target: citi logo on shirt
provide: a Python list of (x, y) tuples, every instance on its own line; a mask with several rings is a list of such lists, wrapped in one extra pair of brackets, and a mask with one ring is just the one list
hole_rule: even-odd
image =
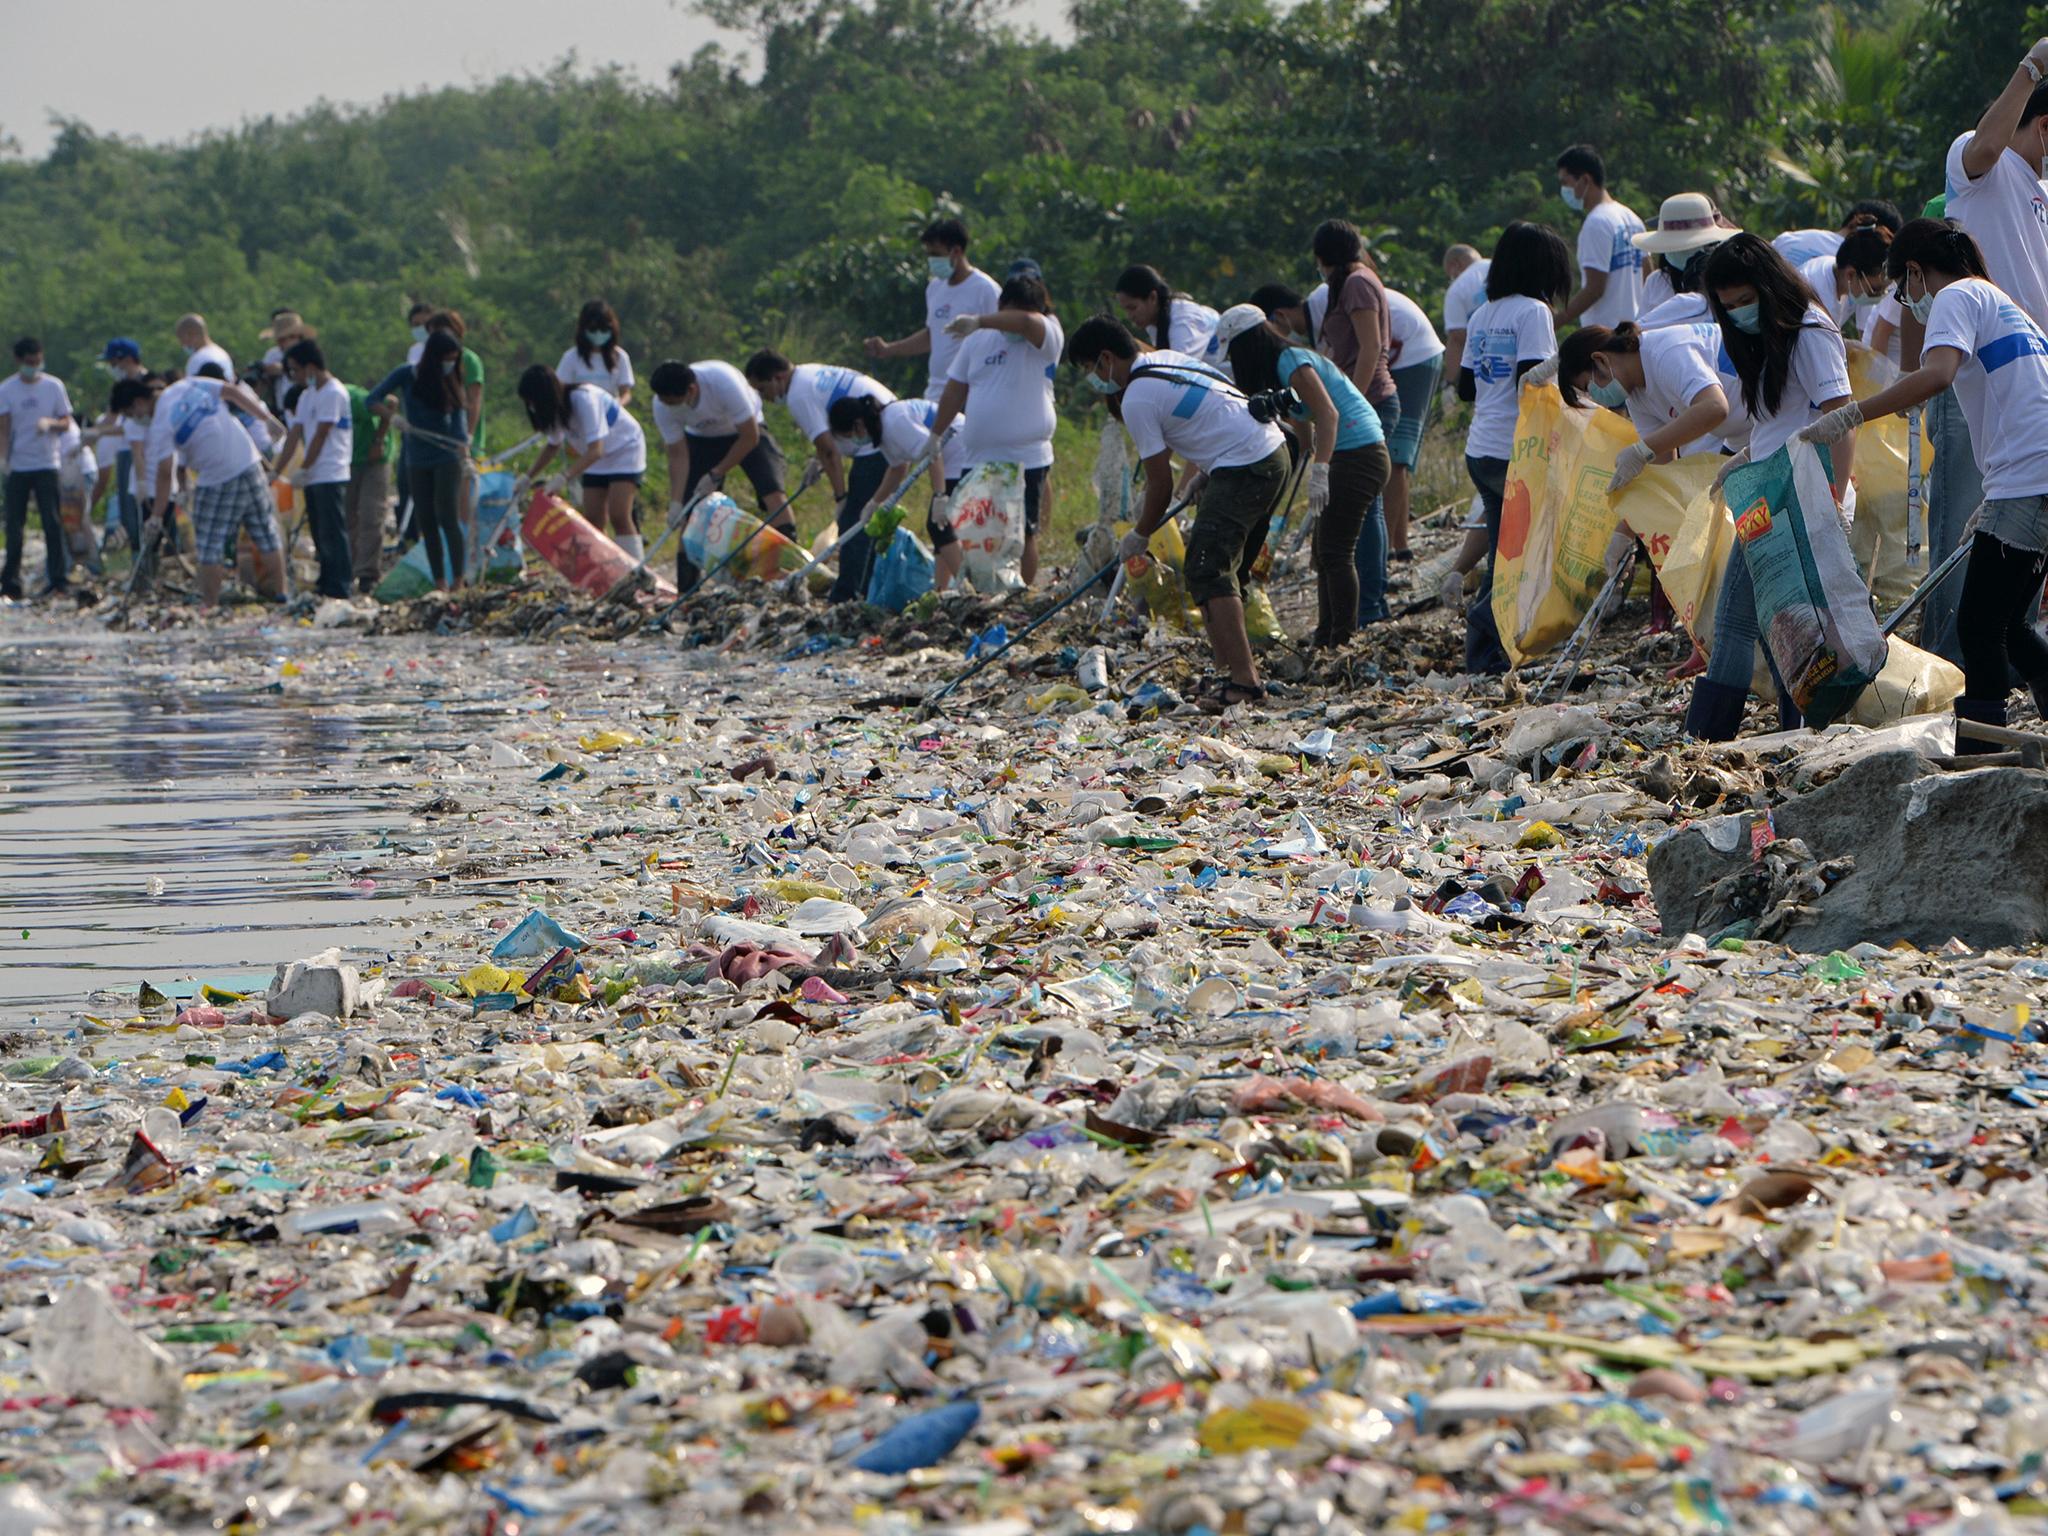
[(982, 360), (983, 366), (991, 368), (1005, 366), (1007, 359), (1007, 348), (992, 350), (986, 353)]
[(1609, 272), (1640, 268), (1643, 254), (1634, 246), (1631, 231), (1621, 228), (1614, 233)]
[(1504, 382), (1512, 378), (1516, 357), (1516, 339), (1513, 331), (1492, 332), (1481, 333), (1479, 365), (1474, 371), (1476, 380), (1492, 383)]

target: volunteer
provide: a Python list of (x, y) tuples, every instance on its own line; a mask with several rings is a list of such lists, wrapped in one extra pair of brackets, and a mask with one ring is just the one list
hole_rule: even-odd
[[(753, 488), (764, 521), (788, 537), (796, 538), (796, 527), (785, 490), (786, 463), (780, 446), (765, 428), (761, 399), (735, 366), (715, 359), (689, 364), (671, 360), (658, 365), (651, 376), (654, 424), (666, 450), (671, 523), (721, 488), (730, 472), (739, 468)], [(687, 592), (697, 584), (698, 571), (679, 546), (678, 586)]]
[(1842, 226), (1837, 230), (1810, 228), (1784, 232), (1773, 238), (1772, 245), (1797, 269), (1818, 256), (1833, 255), (1847, 238), (1859, 230), (1877, 228), (1895, 236), (1902, 227), (1902, 217), (1896, 205), (1884, 199), (1865, 199), (1853, 204)]
[(229, 353), (211, 339), (205, 318), (195, 313), (183, 316), (174, 325), (174, 334), (186, 358), (183, 373), (186, 378), (199, 377), (206, 366), (211, 364), (219, 368), (218, 377), (225, 382), (234, 379), (234, 365)]
[(1441, 261), (1447, 285), (1443, 302), (1443, 337), (1452, 367), (1463, 357), (1470, 316), (1485, 300), (1485, 280), (1491, 264), (1472, 245), (1459, 243), (1447, 248)]
[(1172, 289), (1162, 275), (1150, 265), (1134, 264), (1124, 269), (1113, 283), (1113, 296), (1130, 327), (1151, 346), (1202, 360), (1211, 348), (1219, 313)]
[(59, 470), (60, 516), (72, 557), (82, 562), (94, 576), (103, 574), (101, 553), (90, 516), (89, 494), (98, 475), (97, 458), (83, 428), (83, 418), (73, 411), (59, 439)]
[[(117, 451), (110, 452), (103, 446), (99, 454), (99, 471), (90, 497), (95, 505), (104, 497), (109, 497), (106, 525), (109, 538), (117, 520), (132, 550), (139, 548), (141, 521), (140, 501), (135, 487), (133, 448), (140, 429), (125, 417), (110, 411), (99, 425), (103, 442), (117, 432), (121, 440)], [(116, 379), (146, 377), (137, 342), (127, 337), (115, 337), (106, 344), (100, 360)]]
[(1465, 668), (1475, 674), (1503, 674), (1510, 665), (1492, 613), (1492, 589), (1508, 463), (1512, 453), (1522, 376), (1556, 353), (1555, 312), (1571, 294), (1572, 256), (1562, 237), (1550, 227), (1517, 221), (1507, 226), (1494, 250), (1486, 282), (1487, 300), (1470, 317), (1458, 379), (1458, 397), (1474, 407), (1465, 447), (1467, 471), (1482, 500), (1486, 522), (1484, 570), (1479, 589), (1466, 609)]
[(1850, 234), (1832, 255), (1814, 257), (1799, 267), (1800, 276), (1814, 292), (1818, 302), (1840, 329), (1854, 316), (1869, 315), (1883, 297), (1886, 287), (1886, 263), (1892, 232), (1873, 225)]
[(1699, 287), (1706, 256), (1737, 230), (1722, 217), (1711, 198), (1701, 193), (1679, 193), (1663, 200), (1656, 228), (1632, 237), (1637, 250), (1662, 262), (1662, 273), (1673, 293), (1663, 303), (1650, 307), (1646, 290), (1644, 306), (1637, 323), (1641, 331), (1648, 332), (1670, 325), (1712, 324), (1709, 306)]
[(357, 591), (365, 596), (374, 592), (382, 577), (382, 561), (392, 489), (393, 436), (387, 423), (368, 410), (368, 390), (350, 382), (343, 386), (349, 401), (351, 421), (350, 473), (344, 496), (344, 512)]
[(1187, 539), (1184, 575), (1190, 597), (1202, 607), (1213, 653), (1223, 673), (1208, 692), (1207, 706), (1215, 710), (1265, 699), (1246, 628), (1243, 601), (1249, 575), (1266, 536), (1269, 516), (1284, 493), (1289, 471), (1285, 439), (1278, 427), (1253, 418), (1244, 393), (1196, 359), (1172, 350), (1143, 353), (1127, 328), (1107, 316), (1097, 316), (1078, 327), (1067, 353), (1089, 389), (1114, 399), (1143, 464), (1146, 485), (1132, 531), (1123, 536), (1118, 553), (1126, 562), (1146, 555), (1150, 536), (1162, 525), (1174, 489), (1171, 461), (1176, 453), (1196, 467), (1197, 517)]
[[(2048, 144), (2048, 36), (2036, 42), (1973, 129), (1952, 141), (1945, 160), (1944, 210), (1976, 243), (1991, 279), (2044, 333), (2048, 333), (2048, 202), (2039, 179)], [(1976, 452), (1958, 394), (1951, 388), (1932, 398), (1924, 421), (1933, 445), (1933, 462), (1927, 478), (1927, 544), (1930, 563), (1938, 564), (1959, 545), (1964, 526), (1985, 495)], [(1923, 646), (1957, 663), (1963, 659), (1958, 632), (1959, 584), (1947, 583), (1928, 598), (1923, 615)], [(1919, 327), (1911, 326), (1904, 342), (1908, 357), (1914, 355)]]
[(1412, 477), (1418, 461), (1423, 436), (1440, 383), (1446, 347), (1423, 308), (1405, 295), (1387, 287), (1391, 338), (1389, 369), (1396, 391), (1399, 414), (1394, 431), (1386, 437), (1392, 469), (1386, 483), (1384, 503), (1389, 563), (1408, 563), (1414, 558), (1408, 543)]
[(923, 230), (920, 241), (926, 264), (925, 326), (896, 342), (872, 335), (863, 343), (868, 357), (878, 359), (930, 355), (924, 398), (936, 402), (943, 393), (960, 340), (946, 331), (949, 324), (964, 317), (994, 312), (1000, 301), (1000, 287), (990, 275), (974, 267), (966, 256), (971, 239), (964, 221), (951, 217), (936, 219)]
[(0, 383), (0, 454), (6, 465), (4, 496), (6, 546), (4, 572), (0, 572), (0, 596), (21, 599), (20, 574), (29, 500), (34, 499), (46, 544), (45, 560), (50, 595), (68, 591), (68, 549), (61, 512), (60, 473), (62, 435), (71, 422), (71, 403), (63, 381), (45, 371), (43, 345), (36, 337), (23, 336), (12, 345), (15, 372)]
[(299, 339), (284, 354), (282, 364), (300, 387), (289, 428), (278, 454), (278, 463), (288, 463), (294, 450), (304, 446), (304, 459), (295, 479), (303, 495), (318, 562), (317, 591), (322, 597), (345, 598), (350, 595), (353, 572), (347, 511), (347, 494), (354, 451), (352, 414), (347, 388), (328, 371), (324, 353), (315, 339)]
[[(403, 435), (399, 433), (396, 459), (394, 524), (403, 548), (417, 536), (412, 500), (407, 443)], [(437, 311), (434, 305), (415, 301), (406, 312), (410, 339), (405, 358), (406, 365), (417, 365), (429, 333), (428, 323)]]
[(113, 388), (113, 408), (149, 425), (147, 453), (155, 474), (146, 509), (145, 541), (150, 538), (148, 523), (170, 514), (177, 460), (185, 463), (194, 477), (191, 507), (202, 607), (211, 608), (217, 603), (225, 575), (225, 559), (244, 530), (253, 543), (257, 586), (264, 596), (279, 601), (284, 595), (284, 555), (269, 482), (259, 452), (235, 412), (247, 413), (274, 440), (286, 431), (258, 396), (239, 384), (199, 377), (177, 380), (159, 393), (141, 380), (124, 380)]
[[(1903, 305), (1925, 329), (1918, 369), (1863, 401), (1837, 408), (1799, 433), (1807, 441), (1834, 445), (1865, 421), (1903, 411), (1954, 388), (1981, 465), (1985, 499), (1977, 513), (1956, 618), (1966, 686), (1953, 705), (1957, 720), (2004, 727), (2008, 685), (2015, 670), (2031, 689), (2037, 708), (2048, 715), (2048, 644), (2034, 625), (2048, 564), (2048, 339), (2038, 324), (1989, 279), (1987, 264), (1975, 241), (1958, 224), (1921, 218), (1908, 224), (1890, 247), (1889, 270)], [(1959, 737), (1958, 755), (1995, 751), (1997, 746)]]
[(272, 311), (270, 324), (258, 334), (258, 339), (270, 342), (259, 363), (275, 404), (282, 409), (285, 394), (292, 381), (284, 362), (284, 355), (298, 340), (317, 339), (317, 332), (307, 325), (298, 313), (287, 307)]
[(365, 404), (388, 424), (403, 406), (405, 428), (404, 461), (410, 486), (417, 535), (424, 541), (433, 583), (447, 591), (463, 585), (466, 574), (464, 535), (459, 511), (471, 430), (458, 371), (464, 349), (451, 329), (431, 330), (416, 364), (401, 365), (370, 391)]
[(879, 381), (850, 369), (824, 364), (795, 365), (776, 351), (764, 349), (749, 358), (744, 369), (745, 380), (766, 401), (782, 401), (806, 439), (812, 444), (835, 498), (834, 521), (840, 535), (852, 534), (840, 551), (838, 573), (827, 599), (834, 603), (858, 600), (865, 596), (874, 552), (864, 531), (857, 531), (865, 519), (867, 506), (886, 474), (887, 465), (877, 445), (859, 449), (848, 461), (835, 447), (829, 425), (828, 412), (833, 401), (852, 395), (866, 396), (886, 405), (897, 397)]
[(590, 384), (624, 405), (630, 402), (635, 378), (629, 353), (619, 342), (620, 328), (616, 313), (608, 303), (598, 298), (584, 304), (579, 314), (572, 344), (563, 354), (554, 371), (564, 385)]
[[(1742, 406), (1751, 426), (1748, 450), (1724, 462), (1722, 477), (1742, 463), (1765, 461), (1820, 415), (1850, 402), (1846, 352), (1840, 332), (1800, 276), (1771, 245), (1754, 235), (1740, 234), (1723, 243), (1708, 260), (1703, 276), (1724, 349), (1740, 386)], [(1754, 671), (1759, 624), (1747, 562), (1739, 547), (1731, 551), (1714, 618), (1711, 656), (1705, 674), (1696, 681), (1684, 725), (1687, 734), (1710, 741), (1731, 739), (1739, 733)], [(1831, 450), (1831, 480), (1838, 503), (1848, 487), (1853, 466), (1854, 435), (1843, 437)], [(1788, 729), (1798, 725), (1798, 714), (1766, 646), (1765, 656), (1778, 683), (1780, 723)]]
[(948, 498), (966, 474), (986, 463), (1015, 463), (1022, 470), (1025, 528), (1021, 572), (1026, 587), (1034, 584), (1039, 564), (1038, 532), (1044, 487), (1053, 461), (1053, 438), (1056, 425), (1053, 391), (1055, 371), (1065, 345), (1065, 331), (1052, 311), (1046, 284), (1036, 276), (1016, 276), (1005, 281), (995, 313), (961, 316), (948, 323), (950, 332), (960, 343), (931, 430), (943, 436), (955, 418), (972, 408), (954, 452), (948, 457)]
[(1390, 460), (1379, 417), (1349, 377), (1332, 360), (1283, 335), (1256, 306), (1244, 304), (1224, 313), (1217, 334), (1226, 341), (1232, 373), (1240, 390), (1256, 395), (1284, 388), (1293, 391), (1292, 425), (1308, 455), (1308, 515), (1315, 520), (1311, 553), (1317, 579), (1318, 617), (1311, 645), (1317, 649), (1342, 647), (1358, 629), (1359, 596), (1356, 557), (1359, 529), (1388, 480)]
[(537, 482), (565, 444), (570, 462), (561, 476), (581, 485), (584, 513), (593, 526), (610, 537), (637, 564), (645, 561), (645, 549), (634, 522), (634, 503), (647, 466), (644, 431), (624, 405), (593, 383), (567, 384), (547, 366), (535, 363), (523, 373), (516, 389), (533, 430), (546, 434), (547, 443), (527, 473)]
[[(828, 424), (842, 452), (852, 453), (867, 445), (879, 445), (888, 467), (875, 496), (882, 501), (897, 492), (912, 468), (932, 444), (932, 427), (940, 409), (939, 403), (928, 399), (900, 400), (884, 405), (866, 396), (846, 396), (828, 408)], [(945, 591), (962, 565), (962, 551), (950, 524), (950, 497), (944, 490), (931, 498), (926, 528), (935, 556), (934, 589)], [(929, 470), (933, 486), (946, 485), (947, 466), (943, 452), (934, 453)], [(954, 417), (956, 427), (965, 427), (965, 416)]]
[[(486, 451), (484, 408), (485, 369), (480, 355), (466, 345), (466, 324), (459, 311), (445, 309), (432, 312), (427, 321), (429, 337), (440, 332), (452, 336), (460, 348), (460, 377), (464, 410), (470, 426), (470, 447), (473, 457), (481, 457)], [(466, 479), (463, 490), (467, 495)]]
[(1640, 218), (1606, 191), (1604, 161), (1589, 145), (1572, 145), (1557, 158), (1556, 167), (1560, 194), (1567, 207), (1584, 215), (1577, 243), (1577, 256), (1582, 275), (1580, 288), (1563, 309), (1563, 321), (1610, 326), (1636, 317), (1640, 311), (1642, 256), (1634, 238), (1646, 231)]
[[(1392, 342), (1390, 310), (1386, 293), (1358, 229), (1347, 221), (1332, 219), (1317, 227), (1311, 238), (1311, 255), (1329, 290), (1328, 306), (1317, 332), (1321, 351), (1339, 365), (1378, 414), (1384, 438), (1391, 439), (1397, 430), (1401, 406), (1388, 361)], [(1380, 622), (1392, 616), (1386, 606), (1387, 529), (1382, 502), (1377, 497), (1360, 528), (1355, 560), (1359, 584), (1358, 625)]]

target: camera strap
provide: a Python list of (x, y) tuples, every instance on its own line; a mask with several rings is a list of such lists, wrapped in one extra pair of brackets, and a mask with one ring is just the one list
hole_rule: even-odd
[(1251, 398), (1226, 376), (1197, 364), (1199, 371), (1175, 364), (1153, 365), (1138, 363), (1131, 370), (1128, 382), (1133, 383), (1145, 378), (1179, 383), (1191, 391), (1176, 410), (1176, 415), (1192, 415), (1211, 388), (1219, 387), (1239, 403), (1249, 407)]

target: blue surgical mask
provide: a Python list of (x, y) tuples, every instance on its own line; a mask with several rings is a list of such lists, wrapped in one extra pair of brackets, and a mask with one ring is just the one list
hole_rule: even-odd
[(1561, 184), (1561, 197), (1567, 207), (1574, 212), (1583, 212), (1585, 206), (1583, 198), (1574, 186)]
[(832, 434), (831, 440), (836, 450), (844, 457), (853, 456), (868, 446), (865, 439), (843, 434)]
[(591, 346), (601, 348), (610, 343), (614, 334), (608, 330), (594, 330), (585, 332), (586, 339)]
[(1662, 260), (1669, 269), (1679, 272), (1686, 271), (1694, 260), (1700, 255), (1703, 248), (1695, 247), (1688, 250), (1663, 253)]
[(1304, 335), (1290, 331), (1288, 335), (1289, 344), (1294, 347), (1307, 348), (1311, 346), (1311, 339)]
[(1727, 312), (1729, 321), (1739, 330), (1750, 335), (1761, 334), (1760, 302), (1753, 301), (1747, 304), (1730, 307)]
[(33, 382), (42, 374), (42, 365), (24, 363), (18, 366), (18, 372), (21, 379), (26, 382)]
[(1112, 379), (1106, 379), (1092, 372), (1086, 372), (1083, 376), (1089, 387), (1102, 396), (1116, 395), (1122, 387)]
[(191, 345), (181, 343), (181, 351), (188, 358), (194, 355), (197, 349)]
[(1607, 384), (1596, 384), (1588, 392), (1589, 396), (1601, 406), (1618, 409), (1625, 407), (1628, 391), (1617, 381), (1610, 380)]
[(423, 343), (427, 340), (429, 333), (428, 328), (422, 324), (417, 324), (410, 327), (410, 334), (415, 342)]
[(1903, 308), (1919, 322), (1924, 325), (1930, 320), (1935, 295), (1929, 292), (1917, 299), (1909, 298), (1905, 299)]
[(927, 263), (930, 276), (936, 280), (950, 279), (953, 274), (953, 262), (951, 256), (928, 256)]

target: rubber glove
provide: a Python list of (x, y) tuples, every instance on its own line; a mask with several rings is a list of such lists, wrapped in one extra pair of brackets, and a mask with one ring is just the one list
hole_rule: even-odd
[(952, 508), (950, 496), (941, 494), (933, 497), (930, 508), (929, 518), (933, 526), (944, 529), (950, 529), (952, 525)]
[(1133, 529), (1123, 535), (1118, 548), (1119, 563), (1126, 563), (1149, 555), (1149, 538)]
[(1817, 445), (1826, 445), (1838, 442), (1864, 423), (1864, 418), (1860, 404), (1852, 402), (1823, 414), (1796, 434), (1798, 440)]
[(1561, 356), (1555, 354), (1540, 362), (1523, 376), (1523, 387), (1538, 387), (1554, 382), (1559, 375), (1561, 364)]
[(1749, 450), (1745, 447), (1723, 461), (1722, 465), (1711, 485), (1713, 491), (1719, 494), (1729, 475), (1749, 462)]
[(1326, 463), (1312, 463), (1309, 468), (1308, 477), (1307, 508), (1310, 516), (1319, 516), (1327, 507), (1330, 496), (1330, 466)]
[(1621, 525), (1611, 537), (1603, 557), (1603, 569), (1608, 577), (1613, 577), (1636, 545), (1635, 534), (1625, 525)]
[(1608, 490), (1608, 495), (1612, 497), (1618, 494), (1640, 474), (1654, 460), (1654, 452), (1644, 442), (1638, 441), (1627, 445), (1617, 452), (1615, 468)]
[(961, 339), (973, 334), (981, 328), (979, 315), (970, 314), (952, 317), (946, 324), (945, 330), (950, 337)]

